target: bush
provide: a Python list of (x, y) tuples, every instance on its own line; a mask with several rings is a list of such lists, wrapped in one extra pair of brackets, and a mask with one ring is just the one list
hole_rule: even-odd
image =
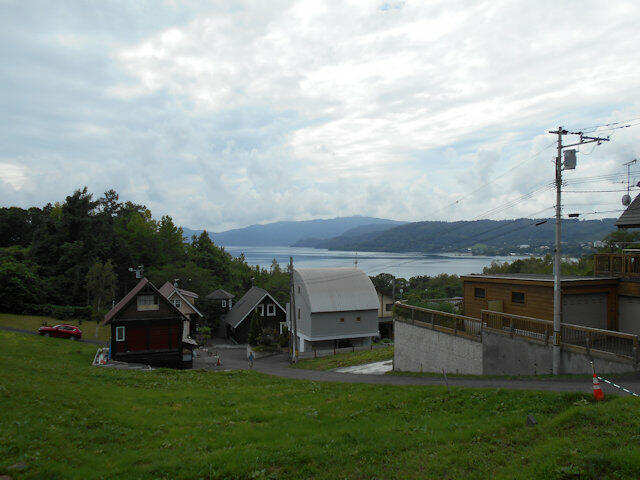
[(282, 334), (278, 335), (276, 340), (279, 346), (282, 348), (288, 347), (290, 342), (290, 337), (288, 331), (284, 330)]
[(69, 306), (64, 306), (48, 304), (36, 305), (38, 304), (26, 304), (22, 310), (22, 314), (27, 314), (52, 317), (61, 320), (77, 319), (82, 320), (91, 320), (93, 310), (91, 307)]

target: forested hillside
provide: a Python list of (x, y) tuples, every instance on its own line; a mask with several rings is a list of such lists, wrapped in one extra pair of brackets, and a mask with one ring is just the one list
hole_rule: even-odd
[(288, 301), (288, 275), (275, 264), (268, 270), (248, 266), (243, 257), (235, 258), (222, 248), (215, 245), (206, 231), (185, 243), (183, 232), (168, 215), (156, 220), (145, 206), (126, 201), (121, 202), (117, 193), (111, 189), (98, 199), (85, 189), (75, 191), (62, 202), (48, 205), (42, 208), (0, 208), (0, 307), (1, 311), (17, 313), (39, 313), (39, 305), (92, 306), (99, 316), (138, 281), (129, 268), (144, 265), (144, 275), (158, 287), (168, 280), (178, 279), (180, 287), (194, 291), (202, 296), (220, 287), (240, 297), (253, 284), (268, 289), (281, 303)]
[[(430, 252), (455, 251), (470, 248), (477, 249), (478, 253), (495, 254), (501, 248), (512, 249), (524, 244), (533, 246), (552, 245), (554, 240), (554, 220), (550, 219), (539, 225), (535, 225), (546, 219), (533, 219), (521, 218), (512, 220), (484, 220), (451, 222), (429, 221), (411, 223), (360, 236), (341, 236), (322, 242), (324, 248), (339, 250), (413, 252)], [(567, 247), (600, 240), (614, 230), (615, 219), (609, 218), (600, 220), (587, 220), (569, 219), (563, 220), (562, 238)]]

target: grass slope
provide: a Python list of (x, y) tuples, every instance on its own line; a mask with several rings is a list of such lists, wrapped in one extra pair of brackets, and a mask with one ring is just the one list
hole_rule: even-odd
[(378, 349), (357, 351), (353, 352), (341, 353), (334, 355), (324, 357), (304, 359), (291, 366), (297, 368), (315, 370), (332, 370), (338, 368), (350, 366), (361, 365), (369, 363), (393, 359), (394, 348), (392, 347)]
[(20, 329), (35, 331), (45, 322), (51, 326), (65, 323), (78, 326), (82, 330), (84, 339), (93, 340), (100, 340), (105, 341), (110, 339), (110, 327), (98, 324), (98, 337), (95, 336), (96, 326), (95, 322), (89, 322), (85, 321), (81, 324), (76, 320), (61, 320), (50, 317), (40, 316), (24, 315), (0, 313), (0, 325)]
[[(440, 387), (410, 387), (306, 382), (273, 378), (253, 371), (231, 372), (177, 371), (116, 371), (88, 366), (95, 349), (85, 344), (0, 331), (0, 475), (16, 462), (28, 463), (28, 471), (10, 474), (16, 479), (108, 478), (113, 479), (278, 478), (349, 479), (496, 478), (637, 478), (640, 471), (640, 401), (630, 397), (611, 399), (601, 404), (590, 404), (583, 395), (493, 390), (453, 389), (450, 395)], [(540, 423), (535, 428), (523, 425), (527, 413), (533, 413)]]

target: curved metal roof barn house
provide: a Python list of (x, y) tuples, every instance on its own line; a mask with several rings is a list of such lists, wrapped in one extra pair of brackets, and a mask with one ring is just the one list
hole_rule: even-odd
[(353, 268), (322, 268), (320, 269), (294, 269), (294, 292), (297, 327), (297, 339), (299, 351), (303, 352), (312, 349), (325, 349), (343, 346), (368, 346), (372, 338), (379, 335), (377, 314), (378, 306), (378, 298), (374, 287), (369, 277), (361, 270)]

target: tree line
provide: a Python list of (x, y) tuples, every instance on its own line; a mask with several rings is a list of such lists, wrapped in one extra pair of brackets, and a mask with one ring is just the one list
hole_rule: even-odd
[(4, 288), (0, 290), (0, 309), (5, 312), (20, 313), (47, 313), (59, 308), (85, 308), (89, 307), (98, 318), (138, 282), (129, 268), (143, 266), (145, 276), (159, 288), (164, 282), (177, 280), (180, 287), (197, 293), (204, 306), (204, 296), (219, 287), (239, 297), (254, 285), (266, 288), (279, 302), (287, 303), (289, 295), (289, 277), (287, 271), (283, 271), (275, 260), (269, 268), (248, 265), (243, 255), (235, 258), (214, 242), (206, 231), (190, 239), (183, 238), (183, 229), (175, 224), (170, 216), (163, 216), (157, 221), (146, 206), (121, 200), (115, 190), (109, 190), (97, 199), (86, 187), (75, 191), (62, 202), (24, 209), (16, 207), (0, 208), (0, 281)]

